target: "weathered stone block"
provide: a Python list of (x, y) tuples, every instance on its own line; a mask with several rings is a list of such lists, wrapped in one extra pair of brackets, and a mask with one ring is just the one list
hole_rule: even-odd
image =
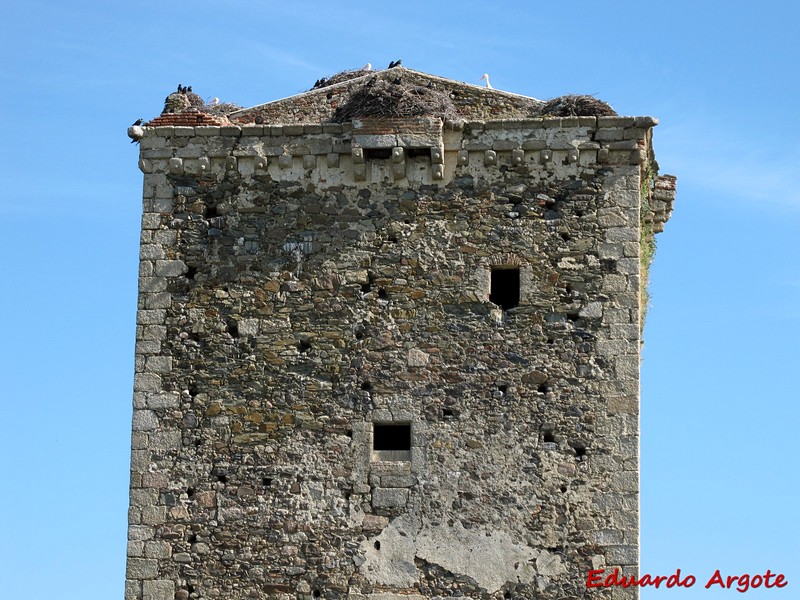
[(175, 585), (173, 581), (169, 580), (157, 580), (153, 581), (143, 581), (143, 594), (145, 600), (175, 600)]
[(410, 490), (402, 488), (374, 488), (372, 495), (372, 505), (376, 508), (401, 508), (405, 506), (407, 502)]
[(158, 427), (158, 420), (154, 412), (150, 410), (135, 410), (133, 414), (133, 431), (152, 431)]
[(143, 600), (142, 595), (142, 581), (138, 580), (127, 580), (125, 584), (125, 588), (124, 597), (125, 600)]
[(162, 388), (161, 377), (157, 375), (148, 373), (136, 373), (134, 376), (134, 390), (138, 392), (159, 392)]
[(128, 560), (127, 569), (127, 579), (152, 579), (156, 577), (158, 572), (158, 565), (157, 560), (137, 558), (132, 558)]
[(173, 277), (185, 274), (188, 270), (186, 264), (181, 260), (157, 260), (155, 263), (155, 275), (161, 277)]
[(638, 563), (638, 551), (636, 546), (631, 546), (621, 545), (619, 546), (609, 546), (607, 553), (607, 559), (609, 563), (617, 565), (634, 565)]
[(178, 406), (180, 397), (179, 393), (175, 392), (161, 392), (163, 393), (152, 394), (148, 396), (147, 403), (148, 407), (152, 409), (174, 408)]
[(172, 358), (167, 356), (149, 356), (146, 361), (146, 370), (151, 373), (155, 373), (164, 374), (172, 371)]

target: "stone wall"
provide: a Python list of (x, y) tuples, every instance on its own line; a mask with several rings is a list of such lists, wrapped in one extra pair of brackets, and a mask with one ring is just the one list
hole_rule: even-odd
[[(135, 380), (127, 600), (187, 598), (361, 599), (430, 598), (458, 595), (473, 598), (583, 598), (589, 569), (606, 567), (636, 573), (638, 558), (638, 441), (641, 197), (650, 186), (650, 118), (573, 117), (417, 127), (423, 136), (405, 140), (396, 123), (386, 130), (338, 125), (147, 128), (141, 143), (140, 166), (145, 173)], [(505, 310), (488, 299), (501, 271), (518, 272), (518, 305)], [(635, 590), (593, 591), (593, 597), (633, 598)], [(386, 431), (400, 433), (384, 445)]]

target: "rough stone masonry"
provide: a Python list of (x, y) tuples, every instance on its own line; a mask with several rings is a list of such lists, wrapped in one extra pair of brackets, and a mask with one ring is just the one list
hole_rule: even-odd
[[(130, 494), (126, 600), (247, 599), (415, 600), (456, 596), (486, 599), (636, 598), (635, 589), (586, 590), (587, 572), (599, 568), (638, 572), (639, 374), (643, 289), (654, 234), (670, 216), (675, 177), (658, 176), (651, 145), (653, 117), (535, 116), (541, 101), (400, 69), (362, 75), (291, 98), (217, 117), (181, 104), (137, 130), (144, 181)], [(429, 114), (370, 116), (334, 124), (332, 114), (373, 78), (433, 89), (451, 98), (459, 119)]]

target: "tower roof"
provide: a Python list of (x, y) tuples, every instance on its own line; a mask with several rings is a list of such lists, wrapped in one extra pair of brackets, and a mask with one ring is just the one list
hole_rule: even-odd
[[(535, 98), (457, 81), (401, 67), (375, 71), (364, 69), (339, 73), (328, 79), (319, 80), (311, 90), (300, 94), (233, 112), (227, 115), (235, 123), (263, 123), (286, 124), (342, 122), (361, 117), (439, 117), (443, 120), (488, 120), (525, 118), (545, 115), (542, 110), (549, 104)], [(606, 104), (593, 99), (593, 110), (602, 112), (585, 112), (584, 115), (617, 114)]]

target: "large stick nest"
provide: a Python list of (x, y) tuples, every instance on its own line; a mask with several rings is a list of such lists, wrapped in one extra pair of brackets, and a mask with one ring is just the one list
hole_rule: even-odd
[(198, 107), (200, 111), (216, 116), (224, 116), (243, 108), (236, 103), (226, 102), (219, 102), (215, 104), (208, 104)]
[(589, 95), (566, 95), (549, 100), (540, 108), (536, 112), (537, 116), (556, 116), (560, 117), (579, 116), (618, 116), (615, 110), (608, 104)]
[(319, 89), (330, 86), (373, 73), (373, 71), (366, 69), (358, 69), (354, 70), (346, 70), (335, 74), (330, 77), (317, 80), (313, 87), (310, 89)]
[(368, 81), (352, 93), (346, 103), (337, 108), (332, 120), (339, 123), (347, 122), (360, 117), (402, 117), (437, 116), (445, 120), (458, 120), (463, 119), (456, 110), (449, 94), (438, 90), (434, 87), (426, 87), (404, 82), (400, 76), (391, 81), (374, 78)]

